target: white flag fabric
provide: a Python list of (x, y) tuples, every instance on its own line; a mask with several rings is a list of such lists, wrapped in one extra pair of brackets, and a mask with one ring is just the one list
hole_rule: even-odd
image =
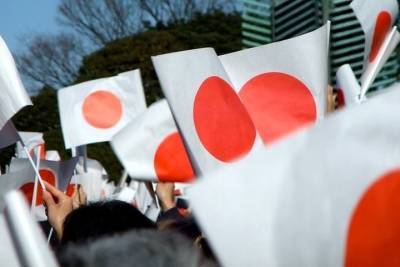
[(61, 159), (59, 152), (55, 150), (50, 150), (45, 152), (45, 159), (51, 161), (60, 161)]
[(7, 147), (16, 143), (19, 141), (20, 141), (20, 136), (19, 138), (18, 133), (14, 125), (10, 119), (0, 130), (0, 149), (3, 148)]
[(350, 65), (347, 64), (340, 67), (337, 71), (336, 75), (338, 98), (338, 103), (339, 107), (355, 105), (361, 102), (360, 98), (361, 88)]
[(129, 174), (131, 178), (142, 180), (180, 182), (186, 182), (193, 179), (194, 175), (189, 158), (171, 112), (168, 104), (166, 100), (160, 100), (152, 105), (143, 113), (131, 121), (128, 125), (112, 138), (111, 144), (114, 151)]
[(393, 91), (375, 97), (364, 104), (338, 112), (309, 131), (304, 131), (266, 150), (261, 150), (250, 160), (246, 159), (238, 164), (228, 167), (202, 179), (188, 191), (194, 213), (221, 262), (225, 267), (259, 266), (398, 266), (400, 259), (399, 249), (400, 237), (400, 145), (399, 141), (400, 129), (400, 87)]
[(0, 129), (22, 108), (28, 105), (33, 105), (23, 85), (21, 80), (12, 55), (6, 44), (0, 35)]
[(221, 56), (220, 59), (234, 87), (238, 92), (256, 127), (264, 143), (268, 145), (302, 127), (323, 118), (327, 110), (328, 64), (328, 44), (329, 24), (316, 30), (298, 37)]
[(18, 259), (17, 252), (13, 244), (12, 238), (11, 236), (4, 217), (3, 213), (0, 213), (0, 234), (1, 238), (0, 247), (0, 266), (15, 267), (20, 267), (21, 265)]
[(378, 55), (380, 47), (382, 46), (386, 36), (390, 31), (397, 18), (399, 10), (398, 2), (395, 0), (353, 0), (350, 5), (360, 23), (365, 34), (364, 66), (365, 69), (368, 64), (374, 61)]
[(66, 148), (76, 147), (85, 144), (108, 141), (133, 118), (145, 110), (146, 106), (141, 78), (139, 70), (133, 70), (108, 78), (99, 79), (86, 82), (62, 89), (58, 91), (58, 95), (59, 109), (64, 140)]
[[(40, 157), (41, 159), (45, 159), (46, 152), (45, 147), (45, 142), (43, 138), (43, 133), (37, 132), (20, 132), (22, 131), (18, 132), (18, 133), (23, 143), (26, 147), (31, 156), (34, 156), (35, 150), (36, 149), (40, 146), (41, 148), (40, 153)], [(17, 154), (18, 158), (26, 158), (29, 156), (27, 156), (22, 144), (21, 143), (17, 143)]]
[[(266, 144), (302, 126), (324, 116), (326, 107), (327, 75), (327, 40), (329, 26), (325, 26), (313, 32), (288, 40), (223, 56), (218, 58), (213, 48), (198, 49), (157, 56), (152, 58), (160, 82), (187, 147), (196, 174), (200, 175), (249, 155), (259, 143), (258, 133)], [(275, 116), (280, 119), (274, 121)]]

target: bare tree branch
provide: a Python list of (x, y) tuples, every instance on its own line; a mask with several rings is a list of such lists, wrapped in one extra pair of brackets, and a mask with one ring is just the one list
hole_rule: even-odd
[(64, 25), (69, 27), (92, 42), (95, 46), (102, 46), (107, 43), (133, 34), (139, 31), (143, 28), (142, 17), (140, 6), (137, 0), (62, 0), (58, 8), (59, 14), (58, 20)]
[(72, 35), (66, 34), (61, 34), (56, 36), (46, 35), (38, 35), (26, 39), (26, 49), (23, 53), (16, 55), (16, 60), (19, 68), (24, 77), (27, 77), (32, 83), (39, 83), (54, 88), (60, 88), (72, 84), (77, 77), (82, 58), (85, 54), (85, 51), (78, 39)]
[(166, 25), (169, 23), (176, 23), (182, 21), (187, 21), (191, 19), (198, 13), (203, 14), (212, 12), (217, 10), (222, 11), (229, 13), (230, 12), (237, 11), (238, 4), (238, 0), (139, 0), (140, 6), (143, 10), (147, 16), (147, 17), (151, 19), (153, 24), (161, 24)]

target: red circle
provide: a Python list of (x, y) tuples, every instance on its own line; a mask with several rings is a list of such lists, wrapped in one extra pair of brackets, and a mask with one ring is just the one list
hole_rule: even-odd
[(347, 241), (345, 267), (360, 266), (384, 266), (389, 267), (400, 266), (400, 170), (396, 170), (387, 174), (380, 178), (373, 184), (368, 189), (362, 197), (353, 214), (349, 227)]
[(74, 194), (75, 190), (75, 186), (77, 185), (70, 183), (72, 184), (69, 184), (66, 190), (66, 195), (70, 197)]
[(207, 151), (216, 158), (224, 162), (230, 162), (249, 153), (255, 141), (256, 135), (256, 131), (253, 123), (249, 115), (238, 96), (229, 84), (219, 77), (214, 76), (206, 79), (201, 85), (197, 93), (194, 101), (193, 110), (194, 123), (199, 139)]
[(338, 90), (337, 88), (337, 95), (338, 107), (340, 108), (345, 106), (346, 104), (345, 98), (343, 90), (339, 88)]
[(85, 99), (82, 107), (83, 115), (86, 121), (92, 126), (96, 128), (107, 129), (115, 126), (120, 120), (122, 116), (122, 104), (118, 97), (112, 93), (107, 91), (100, 91), (102, 90), (89, 94)]
[[(20, 189), (23, 193), (25, 195), (26, 199), (31, 206), (33, 194), (34, 188), (34, 184), (32, 181), (21, 186)], [(45, 169), (41, 169), (39, 172), (43, 180), (44, 180), (54, 186), (56, 182), (56, 178), (52, 171), (50, 170)], [(37, 189), (36, 206), (43, 204), (43, 200), (42, 196), (43, 192), (39, 183)]]
[(382, 45), (388, 32), (389, 32), (392, 24), (392, 18), (390, 13), (386, 11), (381, 11), (383, 12), (380, 12), (376, 19), (375, 27), (371, 49), (369, 56), (369, 62), (373, 62), (377, 56)]
[(188, 156), (185, 149), (182, 139), (178, 132), (175, 132), (166, 137), (157, 148), (154, 158), (154, 167), (159, 181), (168, 182), (188, 182), (194, 179), (194, 173)]
[(276, 72), (271, 72), (258, 75), (248, 81), (242, 88), (239, 94), (253, 121), (264, 143), (268, 144), (273, 142), (285, 135), (307, 124), (315, 121), (317, 116), (316, 105), (313, 97), (309, 89), (298, 79), (288, 74)]

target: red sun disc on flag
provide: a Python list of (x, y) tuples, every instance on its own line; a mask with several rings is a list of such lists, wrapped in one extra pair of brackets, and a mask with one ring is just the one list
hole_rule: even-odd
[(306, 85), (296, 78), (288, 74), (277, 72), (271, 72), (258, 75), (248, 81), (242, 88), (239, 94), (253, 121), (264, 143), (269, 144), (277, 140), (285, 135), (310, 123), (315, 122), (317, 115), (316, 105), (311, 92)]
[(196, 132), (202, 144), (207, 151), (216, 158), (224, 162), (230, 162), (249, 153), (255, 141), (256, 135), (256, 131), (253, 123), (248, 113), (236, 93), (226, 81), (216, 76), (213, 76), (206, 79), (201, 85), (196, 95), (193, 106), (193, 115)]
[(386, 11), (381, 11), (383, 12), (380, 12), (376, 19), (375, 27), (374, 31), (372, 44), (371, 49), (369, 56), (369, 62), (373, 62), (377, 56), (382, 45), (388, 32), (389, 32), (392, 24), (392, 18), (390, 13)]
[[(21, 192), (22, 191), (26, 198), (29, 204), (31, 205), (32, 201), (33, 194), (34, 188), (34, 184), (35, 183), (31, 182), (25, 184), (20, 187)], [(44, 180), (54, 186), (55, 186), (56, 182), (56, 178), (52, 171), (50, 170), (45, 169), (41, 169), (39, 172), (43, 180)], [(42, 189), (39, 183), (38, 182), (37, 193), (36, 202), (36, 206), (41, 205), (43, 202), (43, 194)]]
[(32, 158), (33, 156), (34, 158), (36, 148), (39, 147), (40, 147), (40, 159), (46, 159), (46, 153), (45, 144), (40, 144), (32, 148), (28, 151)]
[(66, 195), (71, 197), (74, 193), (75, 191), (75, 186), (77, 185), (70, 183), (72, 184), (69, 184), (66, 190)]
[(112, 93), (111, 92), (99, 90), (90, 94), (85, 99), (82, 108), (83, 115), (86, 121), (92, 126), (96, 128), (104, 129), (108, 129), (113, 127), (119, 122), (122, 117), (122, 104), (119, 98)]
[(370, 186), (357, 205), (353, 214), (349, 227), (347, 241), (345, 267), (361, 266), (376, 266), (391, 267), (400, 266), (400, 170), (395, 170), (383, 176)]
[(185, 149), (182, 139), (178, 132), (175, 132), (166, 137), (157, 148), (154, 158), (154, 167), (159, 181), (166, 182), (188, 182), (194, 179), (194, 173), (188, 156)]

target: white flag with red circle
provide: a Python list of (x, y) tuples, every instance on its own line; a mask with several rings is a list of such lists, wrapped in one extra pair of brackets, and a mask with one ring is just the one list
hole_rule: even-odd
[(108, 141), (133, 118), (142, 112), (146, 109), (146, 105), (140, 72), (139, 70), (132, 70), (109, 78), (105, 78), (89, 81), (62, 89), (58, 91), (58, 99), (61, 122), (65, 145), (66, 148), (76, 147), (85, 144)]
[(198, 49), (157, 56), (152, 58), (162, 88), (171, 106), (172, 111), (190, 153), (192, 164), (198, 175), (235, 161), (249, 154), (261, 143), (257, 132), (266, 144), (306, 124), (324, 116), (326, 105), (327, 77), (327, 43), (329, 27), (325, 26), (317, 30), (299, 37), (274, 44), (242, 51), (218, 58), (213, 48)]
[(360, 23), (364, 33), (365, 33), (364, 67), (365, 68), (370, 63), (374, 61), (377, 57), (381, 47), (384, 42), (385, 38), (392, 28), (392, 25), (396, 22), (399, 10), (399, 6), (397, 0), (354, 0), (350, 5)]
[(2, 128), (19, 110), (28, 105), (32, 105), (31, 100), (26, 91), (19, 75), (15, 62), (11, 53), (2, 37), (0, 35), (0, 128)]
[[(66, 190), (69, 184), (74, 171), (76, 165), (78, 161), (78, 158), (72, 158), (66, 161), (52, 161), (42, 160), (40, 161), (39, 172), (43, 180), (51, 184), (62, 191)], [(30, 163), (27, 159), (23, 159), (13, 158), (10, 164), (10, 174), (9, 172), (10, 177), (14, 177), (18, 181), (22, 181), (23, 183), (18, 182), (18, 187), (12, 187), (16, 184), (12, 183), (11, 188), (14, 189), (20, 188), (24, 193), (27, 197), (28, 201), (31, 202), (32, 200), (35, 176), (35, 173)], [(38, 185), (38, 191), (37, 196), (36, 205), (42, 205), (42, 188)], [(25, 171), (26, 175), (23, 177), (16, 175), (13, 176), (14, 173), (18, 173), (20, 171)], [(5, 187), (10, 188), (10, 184)], [(6, 183), (8, 181), (2, 181)]]
[(266, 150), (262, 150), (250, 160), (245, 159), (239, 164), (233, 165), (205, 177), (188, 191), (194, 213), (223, 266), (235, 267), (250, 266), (398, 266), (400, 259), (399, 247), (400, 241), (400, 141), (400, 86), (394, 90), (375, 97), (364, 104), (339, 112), (323, 121), (311, 130), (303, 131)]
[(18, 158), (25, 158), (29, 157), (27, 156), (24, 148), (23, 145), (24, 144), (31, 156), (34, 156), (35, 151), (38, 147), (42, 148), (40, 150), (40, 157), (41, 159), (45, 159), (46, 151), (45, 146), (45, 142), (43, 138), (43, 133), (37, 132), (20, 132), (22, 131), (18, 132), (18, 133), (22, 141), (22, 143), (17, 143), (17, 154)]
[(400, 41), (400, 34), (398, 30), (396, 25), (386, 36), (383, 42), (378, 51), (375, 59), (367, 64), (367, 66), (364, 72), (361, 77), (361, 98), (363, 98), (366, 94), (372, 85), (379, 73), (382, 69), (398, 45)]
[(205, 172), (209, 171), (234, 161), (250, 153), (257, 139), (256, 129), (247, 111), (230, 83), (227, 75), (213, 48), (203, 48), (158, 56), (152, 58), (163, 91), (166, 96), (181, 133), (186, 143), (193, 167), (197, 175), (201, 175)]
[(314, 31), (294, 38), (225, 55), (219, 57), (233, 85), (250, 115), (264, 143), (268, 145), (280, 139), (284, 136), (307, 125), (311, 124), (324, 117), (327, 109), (328, 65), (328, 44), (329, 24)]
[(168, 104), (166, 100), (160, 100), (152, 105), (143, 113), (131, 121), (128, 125), (112, 138), (111, 143), (114, 151), (131, 177), (135, 179), (152, 181), (187, 182), (193, 179), (194, 175), (189, 158), (171, 112)]

